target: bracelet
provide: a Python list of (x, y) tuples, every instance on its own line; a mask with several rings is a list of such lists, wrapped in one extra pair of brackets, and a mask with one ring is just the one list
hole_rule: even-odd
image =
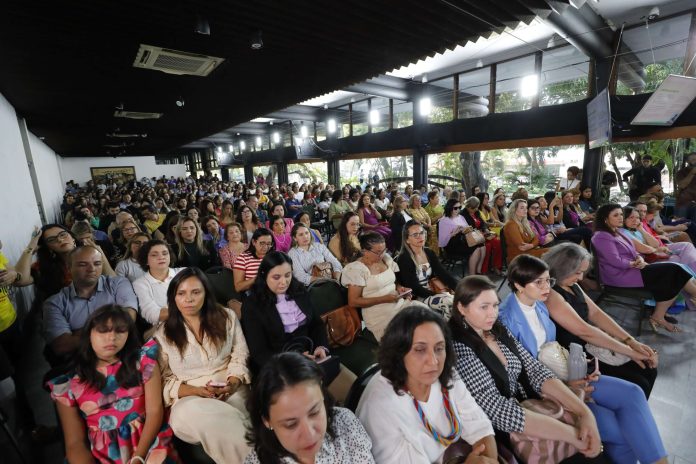
[(20, 272), (16, 272), (16, 277), (13, 282), (13, 283), (17, 283), (22, 280), (22, 275)]
[(142, 457), (138, 456), (134, 456), (130, 459), (129, 464), (133, 464), (137, 459), (141, 464), (145, 464), (145, 460)]
[(629, 336), (623, 340), (622, 339), (622, 343), (628, 345), (629, 342), (635, 339), (631, 336)]
[(34, 248), (32, 247), (27, 247), (24, 249), (24, 253), (33, 254), (34, 250)]

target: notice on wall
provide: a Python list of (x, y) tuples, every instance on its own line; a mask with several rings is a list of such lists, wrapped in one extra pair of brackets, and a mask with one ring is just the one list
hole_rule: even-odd
[(609, 96), (606, 88), (587, 104), (588, 134), (588, 144), (590, 149), (598, 148), (611, 142), (612, 133), (611, 116)]
[(663, 82), (652, 95), (630, 124), (635, 125), (644, 125), (667, 126), (673, 125), (684, 110), (689, 106), (696, 96), (696, 78), (671, 74)]

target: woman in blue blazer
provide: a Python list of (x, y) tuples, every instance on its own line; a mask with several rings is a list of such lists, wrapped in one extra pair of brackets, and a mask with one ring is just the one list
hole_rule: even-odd
[[(595, 416), (603, 443), (607, 453), (614, 463), (667, 463), (667, 455), (658, 430), (642, 390), (635, 384), (614, 377), (593, 374), (580, 381), (593, 401), (587, 404)], [(555, 340), (556, 332), (544, 302), (548, 297), (554, 284), (549, 274), (548, 267), (541, 259), (528, 255), (520, 255), (511, 262), (508, 268), (508, 277), (512, 292), (500, 306), (500, 320), (528, 351), (536, 357), (542, 345), (547, 342)]]

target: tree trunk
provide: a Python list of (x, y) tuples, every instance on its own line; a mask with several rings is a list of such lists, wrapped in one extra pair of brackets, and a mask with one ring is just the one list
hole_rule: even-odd
[(621, 192), (624, 194), (626, 193), (626, 190), (623, 184), (621, 173), (617, 165), (616, 159), (613, 151), (611, 151), (610, 154), (610, 161), (614, 171), (617, 176), (617, 181)]
[(459, 157), (462, 168), (462, 187), (468, 196), (474, 186), (478, 185), (483, 193), (487, 190), (489, 182), (484, 177), (480, 166), (481, 152), (477, 151), (478, 152), (461, 152)]
[(270, 186), (272, 182), (273, 184), (273, 180), (277, 175), (277, 168), (275, 164), (269, 166), (269, 170), (265, 180), (266, 181), (266, 185)]

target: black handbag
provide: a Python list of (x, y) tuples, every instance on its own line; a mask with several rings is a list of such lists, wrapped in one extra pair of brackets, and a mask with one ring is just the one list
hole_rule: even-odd
[[(321, 368), (324, 374), (324, 380), (326, 386), (332, 383), (340, 373), (340, 358), (335, 355), (329, 355), (320, 362), (317, 363)], [(297, 336), (286, 342), (281, 352), (296, 352), (302, 354), (306, 352), (312, 354), (314, 350), (314, 343), (308, 336)]]

